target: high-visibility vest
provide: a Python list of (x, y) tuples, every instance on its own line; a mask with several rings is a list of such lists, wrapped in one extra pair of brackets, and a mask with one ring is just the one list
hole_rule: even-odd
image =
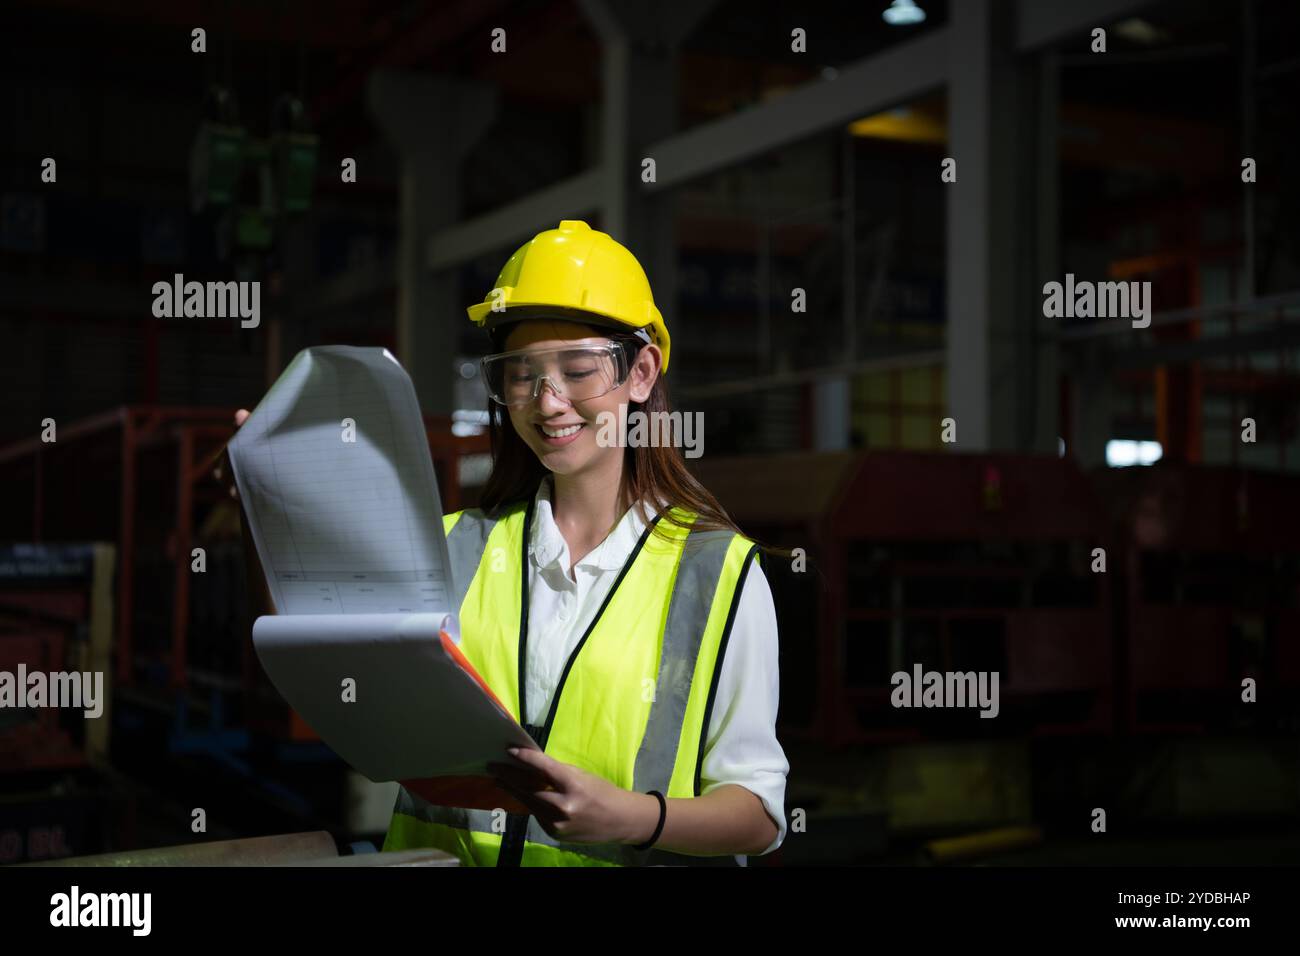
[[(524, 726), (545, 753), (633, 791), (659, 790), (667, 798), (699, 797), (701, 765), (721, 666), (741, 590), (757, 545), (732, 531), (689, 531), (695, 515), (677, 510), (685, 529), (662, 523), (672, 542), (666, 542), (648, 526), (621, 570), (598, 613), (568, 659), (543, 724)], [(459, 607), (461, 652), (523, 725), (528, 602), (528, 547), (533, 506), (531, 499), (494, 518), (472, 508), (445, 517), (455, 607)], [(403, 787), (399, 792), (383, 851), (435, 847), (457, 855), (464, 865), (737, 865), (736, 857), (698, 857), (659, 850), (635, 851), (631, 845), (562, 843), (549, 835), (532, 816), (502, 812), (434, 806)]]

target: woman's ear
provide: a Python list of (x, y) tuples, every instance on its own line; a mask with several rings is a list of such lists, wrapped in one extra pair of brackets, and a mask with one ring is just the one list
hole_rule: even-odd
[(662, 352), (655, 344), (647, 344), (639, 350), (630, 369), (629, 376), (630, 390), (629, 394), (632, 401), (642, 403), (647, 400), (659, 375), (662, 364)]

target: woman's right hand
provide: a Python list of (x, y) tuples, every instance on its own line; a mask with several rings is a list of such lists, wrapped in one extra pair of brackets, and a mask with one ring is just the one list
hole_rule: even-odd
[[(238, 492), (233, 477), (225, 466), (226, 456), (224, 451), (214, 468), (213, 475), (216, 480), (227, 487), (229, 495), (233, 498), (238, 498)], [(235, 412), (234, 421), (236, 429), (242, 426), (251, 414), (249, 410), (241, 408)]]

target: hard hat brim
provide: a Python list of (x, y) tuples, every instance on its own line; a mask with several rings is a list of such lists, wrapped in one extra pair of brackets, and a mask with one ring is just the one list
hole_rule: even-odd
[(488, 302), (469, 307), (471, 318), (485, 329), (490, 330), (528, 320), (551, 320), (618, 330), (631, 331), (641, 328), (611, 316), (588, 310), (541, 304), (520, 304), (493, 311)]

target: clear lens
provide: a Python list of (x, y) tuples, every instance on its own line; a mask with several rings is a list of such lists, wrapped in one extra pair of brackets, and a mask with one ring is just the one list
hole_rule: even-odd
[(614, 342), (596, 346), (567, 346), (537, 350), (524, 349), (485, 357), (480, 363), (489, 395), (498, 403), (509, 406), (527, 405), (538, 396), (545, 380), (559, 396), (570, 402), (584, 401), (605, 394), (623, 383), (627, 374), (626, 352)]

